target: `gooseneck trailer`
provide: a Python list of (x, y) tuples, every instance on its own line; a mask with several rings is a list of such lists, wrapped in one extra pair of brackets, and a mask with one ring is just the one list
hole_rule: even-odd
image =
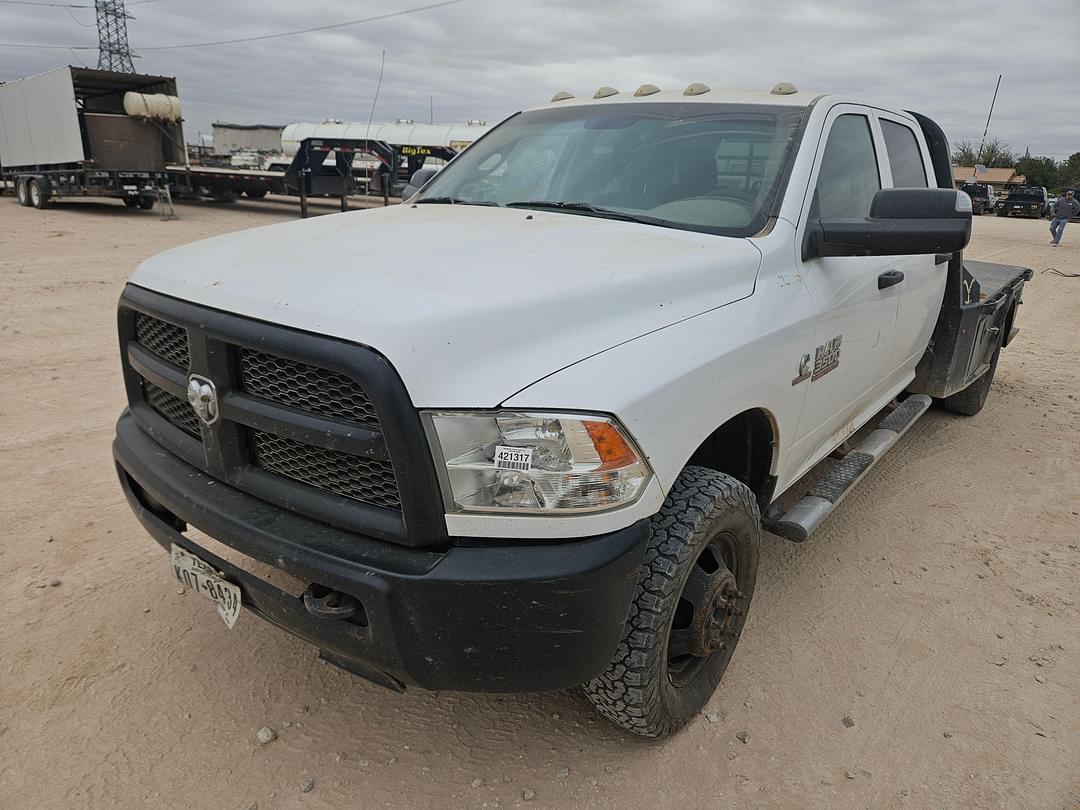
[(0, 85), (0, 160), (6, 180), (13, 183), (19, 203), (44, 208), (55, 197), (108, 197), (124, 199), (126, 205), (149, 209), (168, 189), (167, 165), (185, 161), (185, 151), (176, 81), (170, 77), (132, 74), (69, 66)]

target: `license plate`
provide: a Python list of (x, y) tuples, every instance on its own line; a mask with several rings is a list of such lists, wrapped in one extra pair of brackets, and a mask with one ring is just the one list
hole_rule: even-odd
[(181, 584), (213, 602), (217, 607), (217, 612), (230, 630), (234, 626), (239, 616), (241, 605), (241, 594), (238, 586), (224, 579), (222, 575), (208, 564), (196, 556), (173, 544), (171, 548), (171, 563), (174, 574)]

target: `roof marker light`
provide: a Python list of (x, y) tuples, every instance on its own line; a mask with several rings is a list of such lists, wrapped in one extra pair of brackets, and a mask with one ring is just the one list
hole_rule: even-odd
[(660, 92), (660, 88), (652, 84), (642, 84), (634, 93), (634, 97), (640, 97), (652, 95)]
[(703, 83), (696, 82), (691, 84), (683, 91), (683, 95), (688, 96), (695, 96), (704, 94), (710, 92), (711, 88)]
[(780, 82), (773, 87), (770, 93), (774, 95), (790, 95), (795, 94), (799, 91), (796, 86), (787, 82)]
[(575, 98), (574, 94), (564, 91), (556, 92), (551, 99), (552, 103)]
[(618, 94), (618, 90), (609, 86), (602, 86), (594, 93), (593, 98), (596, 99), (606, 98)]

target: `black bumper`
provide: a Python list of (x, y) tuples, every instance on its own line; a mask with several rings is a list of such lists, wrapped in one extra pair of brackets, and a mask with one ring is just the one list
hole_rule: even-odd
[[(125, 411), (118, 423), (113, 452), (124, 493), (144, 528), (167, 549), (173, 542), (206, 560), (240, 586), (243, 604), (256, 614), (319, 647), (323, 656), (335, 664), (390, 686), (414, 685), (429, 689), (504, 692), (562, 689), (585, 682), (606, 668), (623, 630), (648, 535), (647, 520), (608, 535), (551, 544), (494, 540), (473, 546), (455, 545), (436, 551), (407, 547), (340, 530), (280, 508), (216, 481), (162, 448)], [(320, 618), (307, 611), (303, 601), (215, 555), (179, 531), (181, 520), (241, 553), (305, 581), (317, 583), (355, 598), (363, 606), (363, 621)]]

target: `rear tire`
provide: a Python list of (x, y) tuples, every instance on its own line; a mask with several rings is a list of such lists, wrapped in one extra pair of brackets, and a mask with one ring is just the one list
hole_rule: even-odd
[(741, 481), (706, 468), (688, 465), (679, 476), (659, 513), (651, 520), (650, 537), (623, 636), (606, 671), (584, 686), (585, 693), (599, 713), (624, 729), (646, 737), (664, 737), (677, 731), (709, 701), (730, 661), (745, 622), (756, 580), (761, 532), (759, 510), (753, 493)]
[(141, 210), (152, 210), (155, 204), (155, 199), (151, 197), (140, 197), (137, 201), (137, 207)]
[(980, 412), (986, 401), (994, 378), (1000, 354), (1001, 348), (1000, 343), (995, 350), (988, 369), (980, 378), (961, 391), (943, 399), (942, 404), (946, 410), (961, 415), (972, 416)]
[(15, 185), (16, 201), (23, 206), (29, 206), (30, 204), (28, 188), (26, 179), (21, 178), (16, 178)]
[(29, 185), (29, 194), (30, 204), (34, 207), (40, 209), (45, 209), (49, 203), (49, 199), (48, 186), (42, 180), (35, 178), (30, 180)]
[(137, 207), (138, 203), (138, 198), (130, 197), (126, 197), (122, 199), (124, 206), (129, 208), (133, 208)]
[(249, 189), (245, 191), (246, 196), (252, 199), (262, 199), (267, 195), (268, 191), (265, 189)]

